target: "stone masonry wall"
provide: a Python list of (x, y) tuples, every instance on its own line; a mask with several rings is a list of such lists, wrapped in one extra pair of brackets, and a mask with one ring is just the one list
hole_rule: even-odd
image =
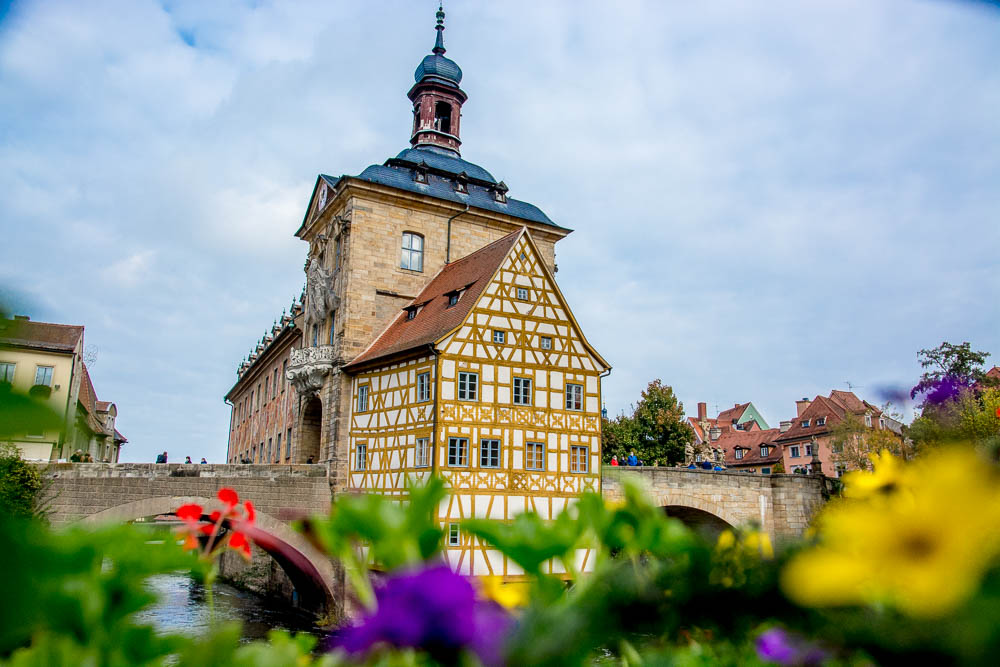
[(672, 468), (644, 467), (635, 468), (603, 466), (602, 493), (607, 500), (616, 501), (623, 500), (623, 481), (630, 478), (636, 480), (646, 488), (657, 505), (691, 507), (713, 514), (734, 527), (756, 521), (776, 542), (801, 535), (815, 512), (828, 497), (825, 479), (811, 476), (797, 475), (754, 475), (721, 471), (708, 471)]

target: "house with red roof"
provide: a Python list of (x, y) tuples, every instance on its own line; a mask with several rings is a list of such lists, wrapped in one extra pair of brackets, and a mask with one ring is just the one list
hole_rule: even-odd
[(76, 450), (89, 454), (94, 461), (115, 462), (126, 439), (116, 429), (117, 408), (113, 403), (99, 400), (84, 359), (84, 327), (32, 321), (26, 316), (18, 316), (0, 321), (0, 391), (18, 391), (49, 407), (58, 418), (59, 426), (26, 424), (24, 431), (6, 435), (9, 442), (15, 445), (26, 459), (45, 461), (68, 460)]
[(714, 418), (707, 417), (707, 403), (699, 402), (697, 417), (686, 417), (694, 433), (694, 440), (688, 448), (686, 459), (688, 463), (709, 460), (719, 463), (725, 461), (725, 449), (723, 445), (718, 444), (719, 439), (732, 431), (745, 432), (770, 429), (763, 417), (751, 402), (739, 403), (721, 412)]

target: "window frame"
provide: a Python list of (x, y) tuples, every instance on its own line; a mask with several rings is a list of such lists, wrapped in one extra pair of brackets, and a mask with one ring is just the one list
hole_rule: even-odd
[(492, 343), (500, 345), (506, 345), (506, 331), (502, 330), (493, 330), (492, 335)]
[[(497, 469), (502, 467), (502, 441), (498, 438), (480, 439), (480, 468), (489, 469)], [(488, 444), (492, 450), (487, 450)], [(491, 462), (495, 457), (495, 464)]]
[(513, 405), (526, 406), (533, 406), (533, 381), (531, 377), (515, 376), (512, 380), (512, 401)]
[(426, 402), (431, 400), (432, 396), (431, 392), (430, 373), (428, 370), (417, 374), (416, 379), (416, 402)]
[[(55, 367), (40, 364), (36, 364), (36, 371), (35, 375), (34, 386), (44, 386), (53, 387), (54, 381), (54, 373)], [(40, 374), (43, 381), (39, 382)], [(42, 371), (48, 371), (47, 374)]]
[(807, 419), (800, 421), (800, 427), (802, 428), (806, 428), (810, 427), (811, 420)]
[(770, 451), (770, 446), (768, 445), (761, 445), (760, 448), (760, 453), (761, 457), (766, 457), (769, 455)]
[(807, 443), (804, 447), (805, 448), (804, 455), (810, 458), (813, 454), (812, 447), (811, 443)]
[[(578, 412), (583, 410), (584, 402), (584, 385), (573, 383), (566, 383), (564, 392), (565, 394), (565, 410), (570, 411)], [(578, 390), (571, 393), (571, 390)], [(573, 407), (573, 405), (578, 405), (578, 407)]]
[(16, 373), (17, 362), (5, 362), (0, 362), (0, 369), (3, 369), (0, 373), (0, 382), (7, 382), (13, 384)]
[(553, 348), (552, 346), (553, 340), (551, 336), (540, 336), (540, 349), (545, 350), (552, 350)]
[[(412, 231), (403, 231), (401, 239), (401, 251), (399, 268), (403, 270), (418, 272), (423, 272), (423, 258), (425, 247), (425, 239), (423, 235)], [(414, 240), (418, 241), (418, 247), (414, 247)], [(414, 262), (414, 257), (416, 257), (416, 268), (413, 266)]]
[(826, 417), (824, 416), (822, 417), (817, 417), (815, 421), (815, 425), (818, 426), (822, 426), (826, 425)]
[[(525, 442), (525, 470), (538, 471), (545, 471), (545, 442), (533, 441), (531, 442)], [(531, 464), (540, 461), (540, 467), (536, 467)]]
[(469, 437), (451, 436), (448, 440), (447, 467), (468, 467)]
[(367, 412), (369, 409), (368, 401), (370, 392), (370, 385), (366, 383), (364, 384), (359, 384), (358, 389), (356, 405), (356, 412), (360, 413)]
[(530, 291), (528, 287), (516, 286), (516, 296), (517, 300), (524, 301), (530, 301)]
[(419, 437), (415, 439), (414, 452), (414, 467), (419, 468), (429, 467), (430, 463), (429, 451), (430, 449), (430, 437)]
[[(479, 372), (459, 371), (457, 380), (456, 395), (459, 400), (463, 401), (476, 402), (479, 400)], [(471, 398), (470, 391), (469, 378), (474, 378), (471, 388)]]
[(744, 458), (746, 451), (744, 448), (738, 447), (734, 449), (734, 457), (736, 460), (740, 460)]
[(800, 449), (800, 445), (790, 445), (789, 448), (789, 458), (798, 458), (801, 456)]
[(571, 445), (570, 450), (570, 472), (574, 474), (589, 474), (589, 446), (583, 445)]
[(459, 524), (454, 522), (448, 522), (448, 533), (447, 538), (448, 542), (448, 546), (461, 546), (461, 536)]
[(357, 442), (355, 448), (355, 452), (354, 471), (367, 471), (367, 441), (365, 442)]

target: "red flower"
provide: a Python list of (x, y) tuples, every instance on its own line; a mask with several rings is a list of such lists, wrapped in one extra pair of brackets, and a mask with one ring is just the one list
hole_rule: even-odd
[(217, 495), (219, 500), (227, 506), (227, 512), (231, 510), (239, 501), (238, 494), (232, 489), (228, 488), (224, 488), (219, 490)]
[(999, 419), (1000, 417), (1000, 407), (998, 407), (996, 411), (996, 414)]
[(246, 511), (246, 522), (253, 524), (255, 520), (255, 509), (251, 501), (248, 500), (244, 502), (244, 506)]
[(243, 533), (236, 531), (234, 531), (231, 536), (228, 544), (230, 548), (236, 549), (245, 559), (249, 560), (251, 556), (251, 549), (250, 544)]
[(177, 517), (189, 524), (194, 524), (201, 520), (203, 509), (200, 505), (194, 504), (186, 504), (179, 507), (174, 513)]

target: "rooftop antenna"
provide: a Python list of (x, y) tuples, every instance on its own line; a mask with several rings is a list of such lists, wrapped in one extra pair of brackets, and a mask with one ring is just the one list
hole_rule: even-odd
[(843, 382), (847, 385), (850, 391), (853, 391), (854, 388), (864, 388), (863, 386), (854, 384), (849, 381), (848, 381)]

